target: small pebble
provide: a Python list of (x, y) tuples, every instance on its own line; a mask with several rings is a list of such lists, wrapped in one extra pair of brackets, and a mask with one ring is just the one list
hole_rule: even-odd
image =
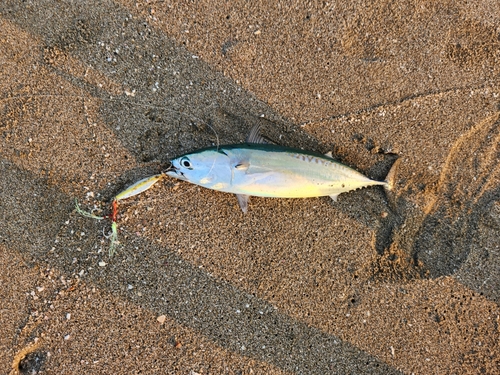
[(161, 315), (157, 317), (157, 321), (161, 324), (163, 324), (165, 322), (166, 318), (166, 316), (165, 315)]

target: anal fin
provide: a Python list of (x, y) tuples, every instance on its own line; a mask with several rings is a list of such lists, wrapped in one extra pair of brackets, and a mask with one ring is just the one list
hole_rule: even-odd
[(333, 194), (329, 196), (331, 197), (330, 198), (335, 202), (337, 202), (338, 198), (338, 195), (340, 194)]

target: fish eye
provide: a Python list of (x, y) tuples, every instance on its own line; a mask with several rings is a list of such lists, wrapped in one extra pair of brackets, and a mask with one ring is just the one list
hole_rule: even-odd
[(182, 158), (180, 162), (180, 165), (186, 168), (191, 169), (192, 169), (192, 167), (191, 163), (188, 158), (184, 157), (186, 158)]

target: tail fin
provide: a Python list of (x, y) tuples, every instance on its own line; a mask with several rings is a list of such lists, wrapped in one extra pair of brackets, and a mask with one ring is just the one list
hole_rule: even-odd
[(385, 182), (384, 189), (389, 192), (393, 189), (395, 181), (395, 177), (396, 171), (401, 160), (399, 157), (394, 163), (388, 173), (385, 180), (383, 181)]

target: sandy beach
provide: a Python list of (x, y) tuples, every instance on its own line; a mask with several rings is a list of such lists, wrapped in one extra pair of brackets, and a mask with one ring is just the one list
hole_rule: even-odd
[[(178, 1), (5, 1), (0, 6), (0, 374), (500, 374), (500, 1), (447, 1), (314, 2)], [(264, 135), (279, 144), (322, 153), (332, 152), (334, 158), (373, 179), (383, 180), (396, 159), (400, 160), (391, 194), (376, 186), (342, 194), (335, 203), (328, 197), (305, 199), (252, 198), (247, 215), (242, 213), (235, 197), (167, 177), (144, 193), (119, 203), (119, 245), (113, 258), (108, 256), (110, 221), (89, 219), (75, 212), (75, 198), (84, 210), (106, 216), (113, 197), (134, 182), (160, 172), (172, 157), (210, 145), (243, 143), (250, 128), (260, 123)]]

